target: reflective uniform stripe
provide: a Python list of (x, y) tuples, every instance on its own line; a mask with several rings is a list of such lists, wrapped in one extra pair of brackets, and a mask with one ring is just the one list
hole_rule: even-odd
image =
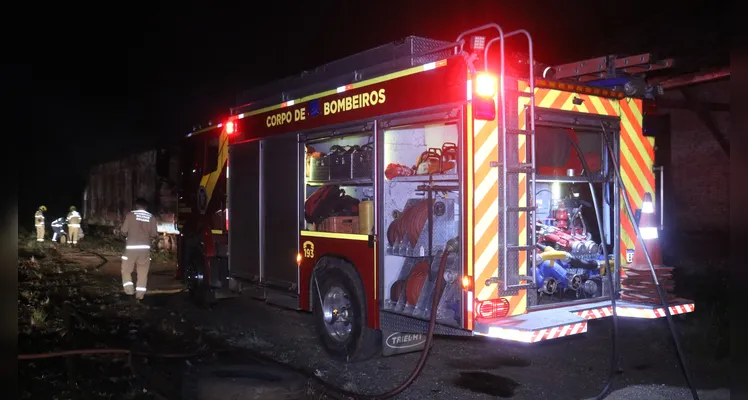
[(126, 249), (150, 249), (150, 245), (128, 245), (127, 244)]
[(121, 255), (121, 259), (124, 260), (128, 260), (128, 257), (123, 255), (122, 257)]
[(143, 292), (145, 292), (147, 289), (144, 287), (136, 287), (136, 291)]
[(69, 227), (80, 227), (80, 224), (69, 224)]
[(124, 284), (123, 282), (123, 287), (132, 286), (133, 284), (133, 282), (125, 282)]

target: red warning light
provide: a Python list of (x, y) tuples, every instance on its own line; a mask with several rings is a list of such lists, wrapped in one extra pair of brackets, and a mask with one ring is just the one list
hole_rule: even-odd
[(233, 134), (235, 131), (235, 123), (232, 121), (228, 121), (225, 126), (225, 130), (227, 134)]
[(491, 98), (496, 93), (497, 83), (497, 79), (494, 75), (487, 73), (482, 72), (477, 75), (476, 86), (475, 90), (477, 95), (486, 98)]

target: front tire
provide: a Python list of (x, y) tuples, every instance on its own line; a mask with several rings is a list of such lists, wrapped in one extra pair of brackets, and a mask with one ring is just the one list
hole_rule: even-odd
[(352, 266), (348, 264), (339, 263), (316, 271), (313, 275), (317, 283), (312, 282), (313, 311), (315, 327), (323, 347), (332, 358), (348, 362), (364, 361), (371, 358), (378, 353), (380, 342), (379, 332), (368, 327), (366, 323), (367, 319), (366, 298), (362, 283)]

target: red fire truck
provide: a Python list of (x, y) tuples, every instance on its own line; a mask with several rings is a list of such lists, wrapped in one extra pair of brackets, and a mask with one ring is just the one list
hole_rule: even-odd
[[(618, 164), (629, 201), (641, 209), (645, 192), (655, 194), (653, 139), (642, 133), (642, 101), (615, 90), (536, 78), (530, 35), (524, 30), (505, 33), (494, 24), (464, 33), (454, 43), (414, 37), (366, 51), (248, 92), (222, 123), (190, 133), (184, 143), (178, 223), (181, 235), (179, 268), (196, 300), (210, 303), (219, 298), (244, 294), (292, 309), (312, 311), (323, 346), (334, 356), (347, 360), (367, 359), (381, 348), (386, 355), (422, 349), (431, 313), (436, 313), (436, 334), (478, 335), (523, 342), (534, 342), (587, 332), (587, 320), (611, 316), (611, 293), (602, 282), (606, 274), (600, 248), (610, 249), (616, 278), (636, 247), (634, 226), (620, 205), (619, 186), (611, 171)], [(618, 300), (617, 314), (628, 317), (653, 318), (665, 316), (660, 305)], [(536, 256), (539, 243), (564, 252), (567, 258), (549, 264)], [(529, 57), (520, 60), (507, 56), (508, 42), (529, 43)], [(599, 230), (591, 204), (590, 182), (597, 188), (604, 227)], [(670, 313), (692, 312), (693, 302), (675, 299)], [(611, 161), (602, 135), (611, 138), (619, 158)], [(583, 152), (591, 171), (582, 171), (575, 148)], [(443, 271), (441, 288), (435, 290), (439, 268)]]

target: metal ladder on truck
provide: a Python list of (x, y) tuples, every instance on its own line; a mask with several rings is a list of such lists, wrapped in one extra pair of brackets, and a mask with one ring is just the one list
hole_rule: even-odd
[[(499, 118), (499, 161), (490, 164), (498, 169), (499, 218), (498, 235), (500, 241), (499, 252), (499, 273), (500, 295), (515, 295), (519, 290), (534, 287), (535, 283), (536, 209), (534, 196), (536, 174), (535, 151), (535, 76), (532, 38), (527, 30), (518, 30), (505, 34), (500, 31), (500, 36), (486, 44), (486, 57), (491, 42), (499, 41), (501, 46), (497, 114)], [(529, 97), (525, 110), (526, 121), (518, 121), (518, 105), (510, 105), (506, 100), (505, 69), (505, 52), (504, 39), (524, 34), (528, 43), (529, 93), (519, 92), (519, 97)], [(525, 190), (524, 202), (520, 203), (519, 190), (523, 177)], [(526, 266), (527, 271), (520, 275), (522, 263)], [(524, 152), (520, 154), (520, 145), (524, 141)], [(521, 219), (526, 224), (522, 230)], [(512, 97), (511, 102), (519, 99)], [(528, 271), (533, 271), (530, 277)]]

